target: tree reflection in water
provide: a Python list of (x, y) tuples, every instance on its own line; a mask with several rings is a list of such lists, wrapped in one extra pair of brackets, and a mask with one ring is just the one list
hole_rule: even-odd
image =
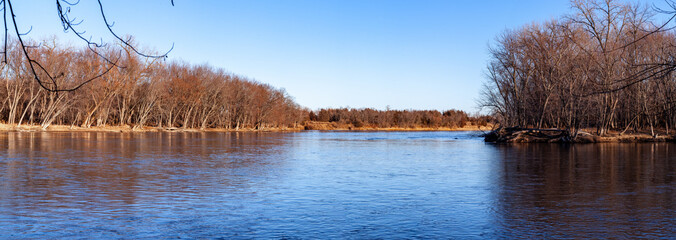
[(676, 187), (674, 183), (676, 171), (676, 145), (668, 143), (605, 143), (603, 144), (582, 144), (574, 145), (540, 144), (495, 145), (502, 160), (502, 174), (496, 184), (501, 185), (495, 215), (503, 226), (501, 235), (510, 236), (525, 236), (543, 238), (605, 238), (611, 236), (653, 238), (672, 238), (676, 224), (676, 206), (674, 202), (676, 195)]

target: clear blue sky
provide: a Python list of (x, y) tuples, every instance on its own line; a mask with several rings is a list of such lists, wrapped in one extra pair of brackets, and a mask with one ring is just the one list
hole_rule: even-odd
[[(163, 51), (175, 44), (169, 59), (183, 60), (195, 64), (207, 63), (216, 67), (285, 89), (299, 104), (314, 109), (325, 107), (368, 107), (384, 109), (389, 105), (393, 109), (458, 109), (475, 112), (488, 58), (488, 45), (505, 29), (518, 27), (529, 23), (549, 20), (570, 12), (568, 0), (505, 0), (501, 1), (443, 0), (285, 0), (228, 0), (210, 1), (176, 0), (173, 8), (168, 0), (138, 1), (122, 0), (103, 0), (108, 19), (115, 22), (114, 28), (118, 33), (133, 35), (143, 47)], [(55, 35), (64, 43), (84, 45), (62, 31), (53, 1), (22, 1), (14, 1), (14, 9), (23, 32), (33, 27), (29, 36), (35, 39)], [(105, 32), (96, 1), (85, 0), (71, 9), (71, 15), (85, 21), (80, 27), (95, 39), (111, 40)]]

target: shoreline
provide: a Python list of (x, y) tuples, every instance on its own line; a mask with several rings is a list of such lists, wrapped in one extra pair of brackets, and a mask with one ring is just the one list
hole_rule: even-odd
[(587, 143), (646, 143), (669, 142), (676, 142), (676, 136), (672, 135), (659, 135), (653, 136), (647, 133), (641, 133), (641, 132), (625, 134), (614, 132), (601, 136), (584, 131), (579, 131), (576, 137), (572, 137), (567, 131), (560, 129), (534, 129), (513, 127), (511, 128), (499, 128), (487, 133), (483, 135), (485, 142), (498, 143)]
[(150, 127), (143, 127), (138, 129), (134, 129), (130, 126), (93, 126), (89, 128), (77, 126), (61, 125), (52, 125), (44, 129), (39, 125), (23, 125), (19, 126), (12, 124), (6, 124), (2, 123), (0, 126), (0, 132), (121, 132), (125, 133), (162, 132), (289, 132), (302, 131), (302, 128), (277, 128), (255, 129), (246, 128), (236, 129), (210, 128), (205, 129), (187, 128), (182, 128), (172, 127), (168, 128)]
[(624, 134), (612, 133), (605, 136), (598, 136), (581, 130), (575, 138), (564, 134), (565, 130), (557, 129), (498, 128), (493, 130), (491, 126), (484, 126), (470, 125), (459, 128), (450, 128), (446, 127), (432, 128), (419, 127), (409, 128), (392, 127), (388, 128), (368, 127), (355, 127), (351, 125), (337, 125), (326, 122), (310, 122), (294, 128), (268, 128), (260, 129), (246, 128), (236, 129), (214, 128), (201, 129), (189, 128), (172, 128), (145, 127), (138, 129), (134, 129), (130, 126), (94, 126), (89, 128), (65, 125), (52, 125), (43, 130), (40, 125), (19, 125), (0, 123), (0, 132), (99, 132), (122, 133), (169, 132), (234, 132), (262, 133), (267, 132), (299, 132), (310, 131), (333, 132), (455, 132), (464, 131), (483, 132), (484, 141), (492, 143), (555, 143), (559, 144), (580, 143), (643, 143), (676, 142), (676, 135), (659, 135), (654, 137), (645, 133), (634, 133)]
[(460, 128), (449, 128), (445, 127), (437, 128), (425, 128), (421, 127), (411, 128), (398, 128), (394, 127), (390, 128), (364, 127), (341, 126), (328, 128), (314, 129), (307, 124), (294, 128), (266, 128), (262, 129), (244, 128), (237, 129), (215, 128), (198, 129), (194, 128), (181, 128), (173, 127), (169, 128), (147, 127), (143, 127), (138, 129), (134, 129), (130, 126), (93, 126), (89, 128), (77, 126), (61, 125), (52, 125), (44, 129), (39, 125), (28, 125), (24, 124), (20, 125), (0, 123), (0, 132), (111, 132), (132, 133), (155, 132), (291, 132), (314, 131), (328, 131), (351, 132), (404, 132), (427, 131), (490, 131), (491, 127), (468, 126)]
[(477, 125), (469, 124), (462, 127), (453, 127), (455, 128), (447, 127), (385, 127), (361, 126), (357, 127), (352, 124), (343, 124), (335, 122), (329, 122), (309, 121), (303, 124), (304, 130), (335, 131), (384, 131), (382, 132), (391, 131), (485, 131), (487, 132), (492, 130), (493, 126), (489, 124), (485, 126), (481, 126)]

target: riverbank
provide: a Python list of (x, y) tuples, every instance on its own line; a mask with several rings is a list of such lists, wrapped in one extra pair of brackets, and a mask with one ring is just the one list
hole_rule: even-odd
[(19, 126), (11, 124), (0, 124), (0, 131), (11, 131), (34, 132), (38, 132), (42, 131), (49, 132), (274, 132), (297, 131), (301, 131), (304, 129), (301, 125), (297, 128), (267, 128), (263, 129), (243, 128), (237, 129), (215, 128), (200, 129), (188, 128), (180, 128), (172, 127), (168, 128), (152, 127), (143, 127), (135, 129), (130, 126), (93, 126), (88, 128), (84, 127), (65, 125), (51, 125), (44, 130), (40, 125), (23, 125)]
[(567, 131), (559, 129), (534, 129), (513, 127), (511, 128), (499, 128), (483, 135), (486, 142), (507, 143), (601, 143), (624, 142), (628, 143), (635, 142), (676, 142), (676, 136), (672, 135), (662, 135), (658, 134), (654, 136), (647, 133), (638, 132), (627, 134), (611, 131), (603, 136), (599, 136), (583, 130), (578, 132), (574, 137)]
[(490, 131), (493, 127), (490, 125), (483, 126), (473, 125), (466, 125), (462, 127), (451, 128), (447, 127), (410, 127), (406, 128), (402, 127), (391, 127), (385, 128), (369, 126), (355, 126), (352, 124), (342, 124), (335, 122), (325, 122), (312, 121), (304, 123), (304, 130), (311, 130), (334, 131)]
[(135, 129), (130, 126), (93, 126), (88, 128), (84, 127), (65, 125), (51, 125), (44, 130), (40, 125), (24, 125), (19, 126), (12, 124), (0, 124), (0, 131), (40, 132), (44, 131), (47, 132), (291, 132), (309, 130), (334, 131), (490, 131), (492, 127), (488, 126), (469, 125), (459, 128), (449, 128), (445, 127), (437, 128), (427, 128), (423, 127), (403, 128), (394, 127), (388, 128), (366, 127), (355, 127), (351, 125), (341, 125), (330, 122), (309, 122), (294, 128), (266, 128), (262, 129), (246, 128), (235, 129), (219, 128), (196, 129), (192, 128), (179, 128), (173, 127), (169, 128), (149, 127), (144, 127)]

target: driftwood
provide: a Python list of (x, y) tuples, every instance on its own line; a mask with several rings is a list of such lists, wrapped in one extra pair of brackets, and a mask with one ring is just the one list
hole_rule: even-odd
[(485, 142), (508, 143), (587, 143), (610, 142), (623, 142), (627, 143), (648, 142), (676, 142), (676, 136), (658, 136), (646, 134), (618, 135), (602, 137), (585, 132), (579, 131), (574, 135), (569, 131), (562, 129), (543, 129), (531, 128), (509, 127), (505, 127), (496, 129), (483, 135)]
[(574, 138), (568, 130), (558, 129), (521, 128), (520, 127), (507, 127), (503, 128), (499, 128), (483, 135), (486, 142), (573, 142)]

